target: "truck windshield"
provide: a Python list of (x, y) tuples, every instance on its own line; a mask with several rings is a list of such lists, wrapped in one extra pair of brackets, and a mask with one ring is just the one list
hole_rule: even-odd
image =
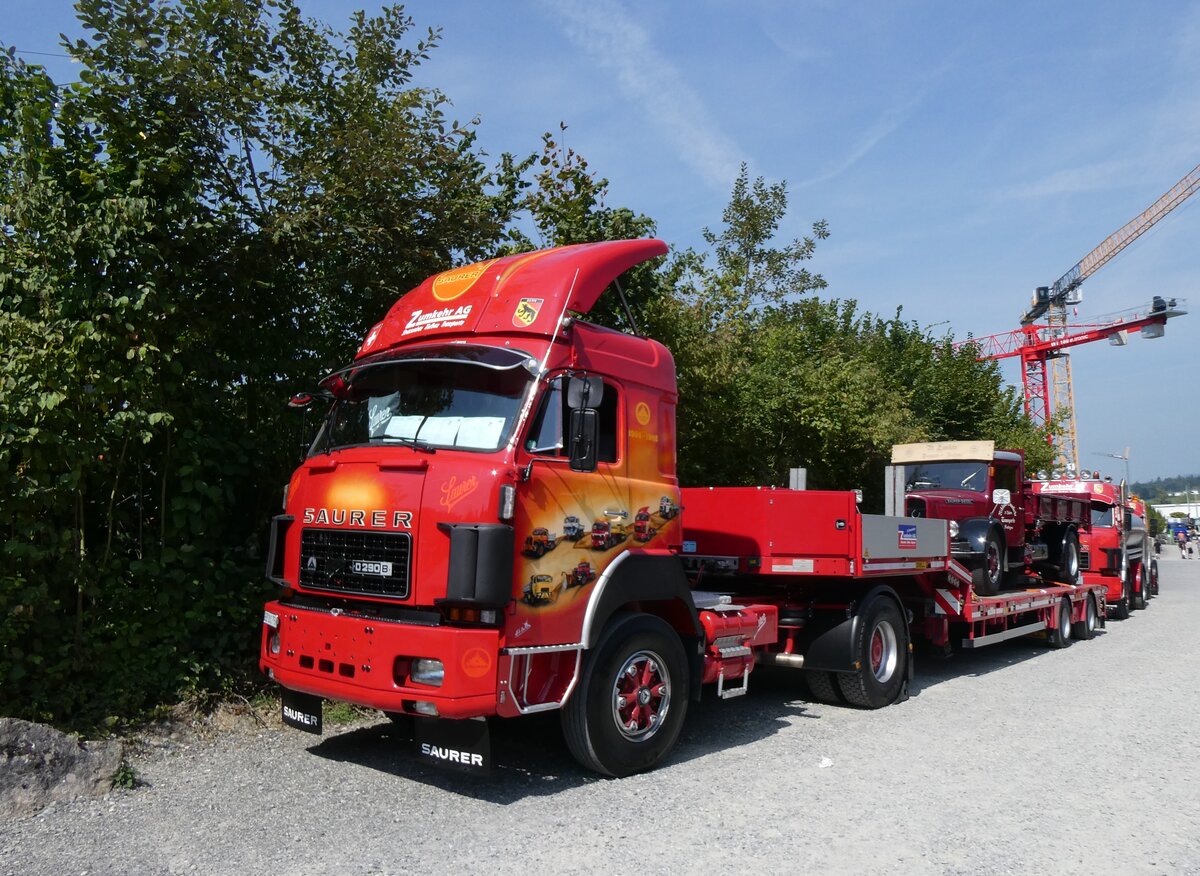
[(906, 492), (936, 489), (967, 490), (977, 492), (985, 492), (987, 488), (988, 472), (988, 463), (975, 461), (976, 462), (939, 462), (910, 464), (903, 466), (905, 487)]
[(419, 359), (376, 363), (347, 372), (332, 408), (309, 452), (313, 455), (341, 447), (371, 444), (406, 444), (423, 448), (452, 448), (476, 451), (495, 451), (507, 441), (518, 418), (524, 394), (532, 378), (526, 367), (501, 367), (460, 360)]
[(1100, 502), (1093, 501), (1091, 504), (1091, 526), (1110, 527), (1114, 526), (1114, 509), (1112, 505), (1108, 505)]

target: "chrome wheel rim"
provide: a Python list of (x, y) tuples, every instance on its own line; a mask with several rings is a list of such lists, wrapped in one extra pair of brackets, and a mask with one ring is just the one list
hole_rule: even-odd
[(661, 657), (653, 651), (641, 650), (627, 658), (617, 675), (612, 688), (612, 713), (614, 722), (623, 737), (632, 741), (640, 742), (651, 738), (662, 726), (670, 706), (671, 694), (669, 674)]
[(869, 647), (869, 659), (871, 672), (877, 682), (886, 683), (896, 671), (899, 655), (898, 639), (895, 630), (889, 621), (881, 620), (872, 631)]

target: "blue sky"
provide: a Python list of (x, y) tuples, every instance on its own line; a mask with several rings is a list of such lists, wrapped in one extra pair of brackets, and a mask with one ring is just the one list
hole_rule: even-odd
[[(741, 161), (756, 175), (789, 182), (791, 209), (784, 234), (801, 236), (815, 218), (828, 220), (832, 237), (820, 245), (812, 266), (830, 281), (826, 295), (857, 299), (864, 308), (888, 316), (900, 305), (906, 317), (961, 338), (1015, 329), (1033, 286), (1048, 285), (1200, 162), (1200, 2), (1116, 3), (859, 2), (763, 0), (632, 3), (627, 0), (472, 2), (422, 0), (406, 4), (419, 26), (442, 25), (443, 41), (420, 75), (450, 95), (460, 118), (481, 117), (480, 142), (492, 154), (537, 150), (540, 132), (568, 124), (566, 139), (611, 183), (609, 202), (651, 215), (671, 245), (699, 245), (701, 228), (717, 225)], [(1200, 407), (1193, 384), (1200, 375), (1200, 312), (1170, 322), (1163, 340), (1132, 339), (1124, 349), (1101, 343), (1076, 348), (1073, 358), (1081, 462), (1121, 476), (1121, 463), (1096, 455), (1129, 447), (1134, 480), (1199, 471)], [(1084, 283), (1078, 322), (1142, 303), (1155, 294), (1188, 298), (1200, 309), (1200, 193)], [(59, 0), (7, 0), (0, 41), (27, 51), (58, 52), (58, 34), (76, 32), (71, 5)], [(305, 10), (341, 29), (359, 3), (307, 0)], [(68, 60), (27, 55), (64, 80), (75, 76)]]

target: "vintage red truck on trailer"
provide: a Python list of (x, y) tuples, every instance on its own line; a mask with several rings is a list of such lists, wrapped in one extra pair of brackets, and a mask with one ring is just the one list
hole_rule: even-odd
[(993, 596), (1004, 587), (1005, 579), (1020, 584), (1033, 569), (1061, 583), (1076, 584), (1079, 575), (1080, 537), (1091, 523), (1087, 502), (1076, 496), (1038, 493), (1025, 470), (1023, 452), (996, 449), (991, 441), (947, 441), (894, 446), (887, 484), (887, 510), (910, 517), (943, 519), (950, 522), (951, 549), (955, 557), (972, 571), (974, 586), (979, 593)]
[[(947, 647), (956, 636), (966, 648), (1038, 631), (1056, 645), (1091, 635), (1102, 618), (1103, 599), (1089, 588), (1024, 579), (1025, 590), (980, 597), (953, 554), (946, 520), (861, 514), (855, 493), (733, 488), (679, 490), (675, 453), (676, 379), (670, 352), (650, 338), (591, 325), (582, 318), (625, 270), (667, 252), (661, 240), (635, 240), (571, 246), (502, 258), (437, 274), (402, 297), (370, 332), (354, 360), (321, 381), (330, 408), (306, 458), (286, 487), (283, 513), (272, 521), (266, 573), (281, 589), (264, 610), (259, 666), (283, 688), (283, 719), (296, 728), (320, 733), (323, 698), (345, 701), (413, 717), (420, 755), (464, 770), (490, 762), (486, 720), (560, 709), (568, 747), (583, 766), (616, 777), (652, 768), (673, 748), (688, 708), (708, 683), (724, 698), (743, 695), (758, 663), (807, 670), (813, 690), (862, 707), (881, 707), (902, 698), (913, 671), (911, 644), (915, 635)], [(553, 550), (533, 549), (561, 530)]]
[(1099, 472), (1085, 473), (1077, 477), (1061, 478), (1040, 478), (1033, 482), (1033, 489), (1040, 495), (1074, 497), (1089, 505), (1091, 520), (1089, 529), (1081, 534), (1080, 566), (1085, 580), (1104, 585), (1110, 614), (1117, 619), (1127, 619), (1132, 610), (1143, 609), (1151, 597), (1153, 581), (1157, 576), (1157, 568), (1144, 518), (1144, 507), (1126, 495), (1126, 486), (1101, 478)]

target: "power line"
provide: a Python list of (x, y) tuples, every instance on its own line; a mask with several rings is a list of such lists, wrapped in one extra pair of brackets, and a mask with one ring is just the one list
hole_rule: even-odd
[(61, 58), (72, 59), (72, 56), (60, 53), (53, 53), (19, 49), (14, 47), (12, 50), (17, 53), (25, 55), (30, 55)]

